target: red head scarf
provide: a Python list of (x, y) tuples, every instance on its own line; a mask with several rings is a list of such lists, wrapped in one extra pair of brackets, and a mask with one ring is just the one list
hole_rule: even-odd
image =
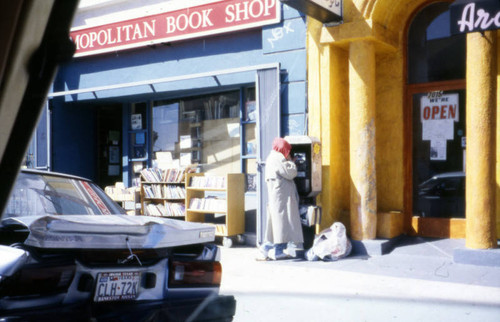
[(286, 157), (284, 158), (288, 158), (289, 155), (291, 150), (291, 146), (285, 139), (278, 137), (276, 137), (273, 142), (272, 147), (272, 149), (283, 154)]

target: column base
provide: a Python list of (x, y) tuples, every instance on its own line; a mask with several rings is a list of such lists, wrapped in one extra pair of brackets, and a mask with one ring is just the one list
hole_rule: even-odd
[(384, 239), (362, 240), (361, 241), (355, 240), (351, 240), (352, 246), (352, 250), (351, 255), (376, 256), (380, 256), (389, 253), (393, 250), (395, 246), (399, 244), (401, 239), (403, 235), (401, 235), (396, 237), (388, 239)]

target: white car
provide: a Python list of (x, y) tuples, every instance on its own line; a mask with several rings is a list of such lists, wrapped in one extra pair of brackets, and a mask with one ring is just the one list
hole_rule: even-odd
[(210, 320), (231, 321), (235, 311), (235, 301), (233, 296), (223, 296), (218, 294), (221, 279), (220, 249), (214, 244), (215, 232), (213, 226), (170, 219), (142, 216), (129, 216), (96, 185), (85, 179), (73, 176), (46, 172), (23, 170), (19, 175), (0, 222), (0, 320), (96, 320), (116, 319), (122, 321), (181, 321), (190, 320), (197, 321)]

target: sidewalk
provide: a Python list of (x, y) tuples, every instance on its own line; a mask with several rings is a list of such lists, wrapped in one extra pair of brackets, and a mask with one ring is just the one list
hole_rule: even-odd
[[(223, 272), (221, 294), (234, 294), (238, 302), (235, 321), (262, 320), (262, 316), (268, 317), (268, 320), (299, 321), (303, 318), (310, 319), (312, 311), (306, 310), (310, 314), (302, 316), (296, 305), (303, 309), (306, 302), (312, 308), (316, 307), (314, 319), (318, 321), (332, 320), (328, 308), (333, 305), (343, 305), (336, 310), (345, 310), (342, 321), (355, 321), (359, 319), (366, 321), (383, 321), (389, 318), (388, 312), (401, 318), (395, 320), (426, 321), (436, 321), (449, 320), (448, 314), (455, 314), (459, 321), (498, 321), (500, 316), (500, 267), (492, 267), (458, 264), (453, 262), (453, 250), (464, 245), (464, 240), (432, 240), (421, 238), (411, 238), (399, 244), (391, 253), (381, 256), (351, 256), (336, 262), (309, 262), (304, 260), (256, 261), (257, 249), (253, 247), (222, 248), (222, 260)], [(401, 319), (406, 310), (414, 310), (412, 318)], [(362, 319), (361, 313), (369, 314), (370, 318)]]

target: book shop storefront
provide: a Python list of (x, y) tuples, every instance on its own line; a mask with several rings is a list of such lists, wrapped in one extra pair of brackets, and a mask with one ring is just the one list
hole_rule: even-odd
[(158, 167), (183, 167), (195, 164), (198, 172), (215, 174), (244, 173), (244, 192), (255, 194), (257, 182), (257, 163), (266, 157), (275, 136), (304, 135), (307, 127), (306, 110), (306, 26), (303, 14), (275, 0), (177, 1), (124, 1), (103, 1), (98, 5), (82, 1), (75, 18), (71, 34), (76, 46), (76, 53), (72, 61), (60, 67), (49, 96), (47, 111), (37, 131), (34, 162), (37, 167), (45, 165), (52, 170), (91, 178), (103, 187), (122, 182), (127, 187), (140, 185), (142, 169)]
[[(360, 241), (395, 237), (403, 234), (443, 238), (465, 238), (467, 248), (479, 249), (496, 248), (500, 224), (499, 207), (495, 205), (499, 199), (498, 141), (498, 68), (498, 33), (500, 14), (499, 2), (495, 0), (450, 1), (410, 0), (405, 1), (373, 0), (359, 1), (343, 0), (343, 22), (332, 24), (312, 14), (308, 18), (308, 72), (309, 134), (321, 139), (323, 148), (323, 182), (328, 182), (319, 197), (325, 222), (342, 221), (348, 225), (352, 239)], [(296, 1), (305, 7), (321, 0)]]

